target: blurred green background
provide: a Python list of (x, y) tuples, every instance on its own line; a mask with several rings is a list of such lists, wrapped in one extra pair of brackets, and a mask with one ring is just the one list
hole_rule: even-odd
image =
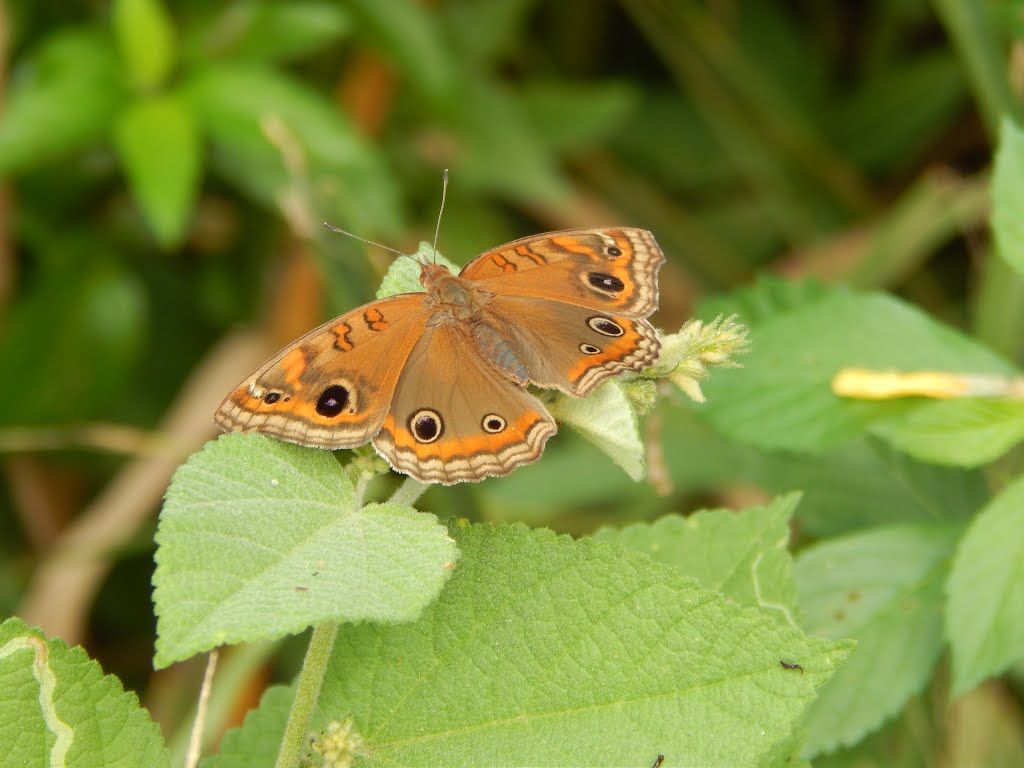
[[(0, 1), (0, 501), (0, 615), (16, 613), (93, 655), (138, 692), (168, 733), (176, 733), (195, 687), (197, 666), (150, 672), (154, 626), (150, 597), (152, 538), (161, 494), (175, 465), (215, 434), (210, 415), (222, 396), (269, 353), (319, 322), (370, 299), (392, 256), (322, 229), (325, 220), (408, 252), (433, 234), (443, 167), (452, 172), (439, 249), (459, 264), (501, 242), (549, 229), (620, 224), (651, 229), (667, 254), (657, 326), (675, 331), (687, 317), (723, 306), (706, 300), (773, 273), (792, 283), (807, 278), (891, 291), (1020, 362), (1024, 290), (988, 251), (989, 173), (998, 117), (1021, 111), (1023, 3), (952, 0), (847, 3), (657, 0), (409, 0), (50, 3)], [(732, 443), (701, 422), (698, 408), (669, 393), (644, 429), (661, 454), (652, 458), (651, 483), (635, 485), (594, 447), (564, 429), (538, 464), (479, 486), (432, 490), (421, 505), (443, 516), (525, 521), (576, 533), (710, 504), (739, 504), (789, 489), (807, 489), (802, 521), (807, 535), (835, 532), (825, 501), (788, 458)], [(245, 679), (254, 697), (265, 679), (290, 673), (288, 649), (275, 663), (253, 662)], [(822, 463), (814, 477), (858, 465)]]

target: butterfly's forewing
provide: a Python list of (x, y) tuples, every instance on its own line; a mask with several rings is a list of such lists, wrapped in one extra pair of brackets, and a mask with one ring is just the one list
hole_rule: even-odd
[(423, 332), (429, 316), (426, 306), (426, 293), (400, 295), (367, 304), (318, 327), (276, 354), (226, 397), (214, 417), (224, 430), (256, 431), (302, 445), (332, 449), (358, 446), (368, 441), (380, 428), (408, 356)]
[(550, 300), (593, 308), (628, 317), (647, 317), (657, 308), (658, 294), (657, 273), (664, 261), (663, 253), (649, 231), (632, 228), (569, 230), (520, 239), (481, 254), (461, 270), (460, 277), (482, 283), (485, 288), (501, 295)]
[(479, 352), (468, 324), (443, 324), (425, 330), (424, 335), (409, 356), (384, 423), (373, 443), (376, 450), (397, 470), (425, 482), (449, 484), (506, 474), (516, 467), (538, 459), (548, 438), (556, 432), (556, 424), (538, 400), (518, 385), (501, 375)]

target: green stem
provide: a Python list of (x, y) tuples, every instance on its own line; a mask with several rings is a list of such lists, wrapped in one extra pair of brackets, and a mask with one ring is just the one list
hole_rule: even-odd
[(403, 483), (394, 493), (390, 498), (388, 502), (405, 506), (410, 506), (431, 486), (420, 482), (411, 477), (407, 477)]
[(296, 683), (295, 697), (292, 704), (278, 756), (275, 764), (276, 768), (297, 768), (302, 758), (305, 737), (313, 711), (319, 697), (328, 663), (339, 629), (339, 624), (335, 621), (325, 622), (314, 628), (303, 664)]
[(989, 135), (994, 144), (997, 137), (1001, 115), (1006, 114), (1020, 120), (1021, 110), (1013, 95), (1008, 83), (1005, 49), (995, 33), (987, 4), (971, 0), (933, 0), (935, 8), (960, 56), (963, 61)]

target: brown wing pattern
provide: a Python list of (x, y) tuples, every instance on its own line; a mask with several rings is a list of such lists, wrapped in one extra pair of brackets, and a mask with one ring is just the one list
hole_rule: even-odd
[(649, 231), (632, 228), (605, 228), (560, 231), (517, 240), (482, 254), (465, 266), (459, 277), (483, 283), (485, 289), (500, 295), (553, 300), (580, 306), (600, 308), (628, 317), (647, 317), (657, 308), (658, 294), (657, 273), (664, 261), (664, 254)]
[(473, 345), (468, 325), (448, 324), (428, 329), (409, 357), (382, 428), (373, 441), (375, 449), (396, 469), (421, 481), (450, 484), (506, 474), (516, 467), (533, 461), (540, 457), (546, 440), (556, 431), (555, 422), (539, 401), (521, 387), (499, 375)]
[(298, 444), (331, 449), (353, 447), (367, 442), (380, 428), (406, 360), (429, 319), (424, 293), (399, 295), (367, 304), (317, 327), (267, 361), (224, 400), (214, 417), (224, 430), (256, 431)]

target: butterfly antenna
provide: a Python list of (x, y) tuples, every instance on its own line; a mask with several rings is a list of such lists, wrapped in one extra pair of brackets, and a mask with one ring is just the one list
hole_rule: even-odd
[(449, 174), (448, 169), (444, 169), (443, 174), (442, 197), (436, 224), (435, 228), (435, 232), (432, 249), (435, 263), (437, 259), (437, 243), (441, 221), (445, 205)]
[(323, 226), (334, 232), (345, 235), (365, 243), (369, 245), (374, 246), (404, 257), (410, 258), (419, 263), (419, 261), (412, 256), (396, 249), (375, 241), (364, 238), (341, 228), (328, 222), (323, 222)]

